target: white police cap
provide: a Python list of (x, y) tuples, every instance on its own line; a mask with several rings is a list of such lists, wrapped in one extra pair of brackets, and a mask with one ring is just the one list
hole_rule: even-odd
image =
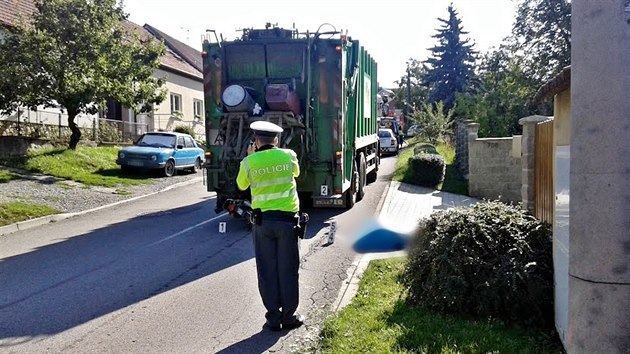
[(250, 124), (250, 128), (254, 133), (254, 135), (258, 136), (275, 137), (284, 130), (281, 127), (273, 123), (266, 121), (256, 121)]

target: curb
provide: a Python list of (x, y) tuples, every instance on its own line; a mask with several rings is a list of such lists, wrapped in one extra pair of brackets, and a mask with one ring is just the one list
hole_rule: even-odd
[(85, 214), (133, 201), (167, 191), (179, 187), (199, 182), (199, 181), (203, 180), (203, 176), (197, 177), (188, 180), (170, 185), (161, 190), (142, 195), (137, 196), (109, 204), (82, 211), (69, 213), (56, 214), (19, 222), (12, 224), (0, 227), (0, 236), (1, 236), (43, 225), (48, 223), (55, 222), (70, 218), (76, 216)]

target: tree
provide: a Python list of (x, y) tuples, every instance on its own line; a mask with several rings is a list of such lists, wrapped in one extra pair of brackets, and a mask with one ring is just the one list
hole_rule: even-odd
[[(422, 106), (426, 101), (428, 97), (428, 89), (422, 85), (422, 79), (426, 73), (421, 61), (412, 58), (411, 57), (407, 63), (408, 68), (404, 75), (401, 76), (400, 80), (394, 82), (399, 86), (396, 90), (396, 96), (401, 98), (400, 100), (407, 109), (406, 112), (412, 113), (411, 111)], [(408, 95), (408, 81), (409, 83), (410, 95)]]
[(455, 93), (460, 92), (466, 92), (474, 88), (476, 80), (474, 70), (476, 52), (468, 39), (463, 39), (461, 36), (469, 33), (464, 31), (455, 9), (452, 4), (448, 6), (449, 20), (438, 18), (442, 26), (432, 38), (438, 39), (439, 44), (431, 48), (432, 56), (425, 61), (427, 71), (423, 79), (423, 84), (430, 89), (429, 103), (434, 103), (442, 101), (447, 112), (453, 107), (455, 100)]
[(523, 58), (512, 54), (509, 48), (503, 47), (485, 55), (482, 61), (479, 74), (480, 86), (475, 94), (458, 94), (454, 110), (455, 119), (473, 119), (479, 123), (479, 137), (502, 137), (520, 134), (521, 130), (518, 120), (523, 117), (534, 114), (541, 114), (548, 113), (536, 106), (532, 100), (539, 86), (537, 81), (524, 71)]
[(74, 120), (79, 113), (97, 113), (107, 99), (113, 99), (138, 112), (149, 112), (153, 105), (164, 101), (165, 93), (162, 87), (165, 79), (152, 77), (153, 73), (165, 51), (164, 45), (156, 40), (140, 39), (138, 34), (125, 30), (123, 23), (126, 18), (122, 5), (113, 0), (36, 0), (36, 11), (30, 21), (18, 24), (14, 32), (10, 33), (4, 43), (0, 44), (0, 60), (3, 64), (0, 68), (0, 112), (14, 112), (20, 105), (34, 108), (41, 105), (45, 107), (60, 107), (67, 112), (69, 126), (72, 132), (69, 144), (69, 149), (75, 149), (81, 137), (81, 132)]
[(541, 84), (549, 80), (558, 73), (566, 66), (570, 64), (571, 42), (571, 0), (520, 0), (517, 9), (517, 15), (513, 27), (513, 34), (510, 39), (519, 51), (527, 59), (526, 66), (528, 74), (538, 80)]
[(444, 139), (451, 132), (452, 118), (453, 111), (447, 113), (443, 102), (441, 101), (435, 104), (430, 104), (424, 103), (419, 110), (414, 111), (412, 115), (412, 120), (419, 126), (420, 135), (431, 143), (434, 144)]
[(457, 94), (455, 113), (456, 119), (468, 118), (480, 122), (479, 137), (488, 137), (507, 136), (521, 133), (521, 128), (517, 119), (534, 114), (549, 115), (552, 111), (551, 102), (535, 104), (532, 100), (538, 89), (570, 63), (570, 28), (571, 6), (569, 0), (520, 0), (513, 28), (513, 35), (505, 39), (498, 50), (491, 51), (484, 58), (479, 70), (480, 87), (476, 94)]

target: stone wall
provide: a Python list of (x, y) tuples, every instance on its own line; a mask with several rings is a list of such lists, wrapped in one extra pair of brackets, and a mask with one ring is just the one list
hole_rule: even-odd
[(520, 154), (519, 157), (514, 157), (513, 149), (514, 137), (498, 138), (488, 138), (480, 139), (476, 137), (476, 126), (474, 134), (469, 135), (468, 153), (469, 165), (469, 195), (474, 197), (494, 200), (521, 203), (521, 192), (522, 170)]
[(0, 158), (14, 157), (19, 156), (24, 156), (29, 149), (44, 146), (50, 142), (47, 140), (26, 137), (8, 136), (0, 136)]
[(468, 179), (469, 168), (468, 155), (469, 157), (468, 146), (468, 138), (469, 134), (473, 134), (476, 139), (476, 130), (472, 129), (479, 126), (471, 120), (463, 120), (457, 124), (455, 139), (456, 149), (456, 166), (458, 170), (465, 179)]

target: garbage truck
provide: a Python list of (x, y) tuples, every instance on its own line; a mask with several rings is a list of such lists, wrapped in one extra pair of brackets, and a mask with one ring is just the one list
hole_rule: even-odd
[(296, 181), (302, 206), (350, 208), (364, 197), (366, 184), (376, 180), (379, 164), (379, 146), (377, 114), (377, 64), (359, 41), (338, 30), (306, 32), (267, 25), (262, 29), (243, 29), (240, 38), (229, 41), (209, 30), (204, 37), (202, 50), (205, 106), (206, 154), (203, 166), (207, 190), (217, 192), (215, 212), (227, 211), (234, 215), (243, 215), (250, 206), (251, 195), (249, 190), (240, 191), (235, 183), (241, 160), (246, 156), (252, 136), (249, 126), (253, 121), (266, 120), (283, 127), (278, 146), (294, 150), (298, 157), (301, 172)]

